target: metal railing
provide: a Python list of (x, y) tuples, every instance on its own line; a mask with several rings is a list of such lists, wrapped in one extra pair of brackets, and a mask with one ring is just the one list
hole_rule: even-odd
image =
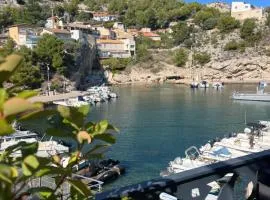
[[(132, 185), (102, 193), (96, 194), (96, 200), (114, 200), (126, 197), (137, 200), (156, 200), (160, 199), (160, 194), (165, 193), (173, 196), (180, 200), (200, 200), (209, 198), (211, 196), (218, 200), (223, 200), (244, 199), (244, 193), (239, 198), (239, 193), (236, 195), (235, 189), (235, 185), (242, 185), (242, 189), (246, 187), (246, 185), (252, 181), (254, 185), (256, 182), (256, 175), (259, 170), (270, 167), (270, 150), (252, 154), (205, 166), (190, 170), (163, 178), (146, 181), (139, 184)], [(230, 173), (232, 176), (222, 184), (215, 194), (213, 192), (213, 188), (210, 184)], [(240, 177), (243, 184), (237, 183)]]
[[(45, 177), (35, 178), (31, 180), (24, 186), (23, 191), (27, 191), (30, 188), (34, 188), (45, 187), (53, 189), (57, 188), (56, 187), (55, 181), (53, 177), (47, 176), (43, 176)], [(91, 190), (93, 194), (98, 193), (99, 193), (102, 191), (102, 187), (104, 183), (95, 179), (88, 177), (76, 174), (72, 174), (72, 178), (75, 179), (79, 179), (83, 182), (88, 185), (88, 186)], [(57, 191), (57, 193), (61, 195), (61, 199), (64, 200), (69, 199), (70, 197), (70, 185), (68, 182), (64, 182), (59, 188)], [(16, 189), (20, 188), (23, 185), (16, 185)]]

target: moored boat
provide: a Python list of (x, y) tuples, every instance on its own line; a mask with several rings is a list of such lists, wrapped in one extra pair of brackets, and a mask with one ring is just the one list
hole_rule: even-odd
[(256, 93), (250, 92), (252, 93), (240, 92), (234, 92), (232, 96), (232, 99), (235, 100), (252, 101), (263, 101), (270, 102), (270, 94), (264, 92), (265, 88), (267, 85), (267, 83), (265, 82), (260, 82), (258, 86), (257, 87), (257, 91)]

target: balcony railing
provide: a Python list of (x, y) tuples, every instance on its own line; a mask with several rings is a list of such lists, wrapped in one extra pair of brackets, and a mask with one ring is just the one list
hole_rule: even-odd
[[(160, 199), (160, 193), (166, 193), (175, 197), (180, 200), (198, 200), (209, 199), (212, 188), (210, 183), (214, 182), (223, 177), (228, 173), (232, 173), (233, 175), (223, 183), (216, 194), (211, 196), (211, 199), (223, 200), (244, 199), (244, 192), (234, 192), (240, 188), (235, 185), (241, 185), (241, 190), (243, 190), (251, 180), (255, 186), (257, 181), (257, 174), (258, 170), (270, 169), (270, 150), (266, 150), (258, 153), (256, 153), (222, 162), (217, 163), (197, 168), (163, 178), (146, 181), (139, 184), (132, 185), (106, 192), (97, 194), (96, 196), (96, 200), (112, 200), (121, 199), (124, 197), (130, 197), (127, 199), (144, 200), (150, 200), (154, 199), (156, 200)], [(263, 177), (266, 179), (270, 179), (270, 177)], [(236, 180), (241, 180), (241, 184)]]

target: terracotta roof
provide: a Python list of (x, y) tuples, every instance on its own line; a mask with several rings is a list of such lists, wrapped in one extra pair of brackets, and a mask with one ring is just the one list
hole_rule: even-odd
[(99, 17), (112, 16), (116, 16), (118, 15), (114, 15), (107, 13), (109, 12), (97, 12), (93, 13), (94, 18), (95, 17)]
[(145, 37), (159, 37), (161, 36), (157, 34), (152, 32), (142, 32), (142, 35)]
[(111, 39), (102, 40), (98, 39), (97, 42), (97, 44), (123, 44), (123, 42), (119, 40), (109, 40)]
[(8, 27), (8, 28), (15, 27), (34, 27), (34, 25), (30, 25), (25, 23), (21, 24), (15, 24)]
[(58, 33), (67, 34), (72, 34), (70, 32), (64, 29), (58, 29), (44, 28), (44, 30), (54, 33)]
[(57, 16), (53, 16), (48, 18), (49, 19), (58, 19), (59, 21), (59, 17)]

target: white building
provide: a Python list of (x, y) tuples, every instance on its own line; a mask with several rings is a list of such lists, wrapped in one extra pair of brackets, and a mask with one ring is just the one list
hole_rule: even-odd
[(124, 24), (121, 22), (115, 22), (113, 26), (114, 29), (117, 29), (124, 30)]
[(93, 20), (100, 22), (106, 22), (113, 21), (118, 19), (118, 16), (117, 15), (113, 15), (106, 12), (96, 12), (94, 13), (93, 14)]
[(258, 8), (250, 4), (243, 2), (232, 2), (231, 9), (231, 16), (237, 19), (238, 20), (244, 20), (250, 18), (254, 18), (258, 20), (262, 20), (263, 16), (263, 10), (262, 8)]
[(81, 30), (70, 30), (71, 36), (72, 39), (79, 40), (83, 38), (83, 34)]
[(51, 16), (53, 17), (48, 18), (46, 21), (45, 27), (47, 28), (56, 29), (63, 27), (63, 23), (61, 19), (60, 21), (60, 18), (56, 16)]
[(108, 39), (104, 40), (98, 39), (97, 41), (97, 45), (99, 53), (99, 56), (102, 58), (108, 58), (112, 57), (115, 58), (128, 58), (135, 55), (135, 43), (134, 39), (133, 41), (129, 39), (114, 40)]

